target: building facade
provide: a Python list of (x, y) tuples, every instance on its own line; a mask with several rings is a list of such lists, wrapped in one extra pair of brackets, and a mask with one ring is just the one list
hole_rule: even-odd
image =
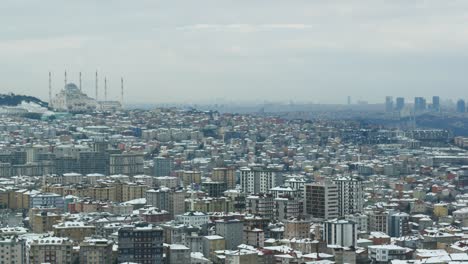
[(275, 171), (271, 169), (259, 167), (245, 167), (240, 169), (240, 182), (242, 191), (249, 194), (268, 193), (270, 189), (279, 185), (281, 178), (279, 174)]
[(106, 239), (100, 238), (89, 238), (80, 243), (79, 248), (79, 256), (81, 264), (105, 264), (114, 262), (112, 250), (113, 245), (112, 241)]
[(26, 245), (25, 240), (21, 239), (14, 235), (9, 236), (3, 235), (0, 238), (0, 246), (1, 250), (0, 257), (0, 263), (11, 263), (18, 264), (27, 263), (26, 258)]
[(305, 195), (304, 204), (305, 202), (304, 211), (305, 215), (309, 215), (313, 218), (322, 219), (331, 219), (339, 217), (338, 210), (338, 189), (337, 185), (330, 182), (325, 182), (323, 183), (314, 183), (305, 185)]
[(226, 249), (231, 250), (237, 249), (237, 245), (238, 246), (243, 243), (243, 222), (239, 220), (235, 219), (236, 220), (219, 220), (215, 222), (216, 234), (221, 236), (225, 238), (225, 245)]
[(214, 181), (222, 182), (226, 183), (228, 189), (232, 189), (236, 187), (236, 181), (235, 170), (230, 168), (213, 168), (211, 179)]
[(118, 258), (119, 262), (153, 263), (163, 263), (163, 231), (161, 228), (151, 225), (140, 225), (142, 226), (126, 227), (121, 228), (118, 232), (119, 252), (119, 256)]
[(165, 176), (169, 176), (172, 174), (173, 168), (173, 162), (174, 162), (172, 158), (158, 157), (157, 157), (153, 159), (154, 164), (153, 166), (154, 176), (158, 177)]
[(338, 215), (343, 218), (345, 215), (359, 213), (363, 211), (364, 195), (363, 188), (361, 179), (352, 177), (337, 177), (332, 181), (337, 185), (338, 191)]
[(44, 237), (33, 240), (30, 245), (29, 258), (29, 263), (39, 263), (62, 264), (72, 264), (72, 242), (69, 238), (49, 237)]
[(323, 235), (324, 239), (328, 245), (336, 245), (344, 247), (356, 247), (357, 239), (357, 226), (354, 222), (346, 220), (338, 219), (330, 220), (324, 222), (324, 226)]
[(121, 154), (111, 154), (109, 161), (109, 172), (111, 175), (122, 174), (131, 176), (135, 175), (144, 174), (144, 158), (143, 154), (135, 153), (125, 153)]

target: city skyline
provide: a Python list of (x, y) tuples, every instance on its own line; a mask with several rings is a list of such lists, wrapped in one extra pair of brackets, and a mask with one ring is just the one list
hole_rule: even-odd
[[(403, 105), (414, 105), (414, 100), (421, 97), (425, 100), (433, 100), (434, 97), (437, 97), (440, 103), (447, 105), (454, 105), (460, 100), (465, 100), (464, 97), (456, 96), (446, 96), (441, 100), (439, 95), (420, 94), (412, 97), (397, 95), (386, 95), (384, 100), (376, 101), (369, 101), (362, 97), (354, 98), (353, 96), (347, 95), (342, 101), (330, 102), (322, 102), (304, 99), (292, 100), (285, 99), (281, 100), (257, 99), (252, 98), (247, 100), (232, 100), (220, 97), (197, 100), (173, 101), (160, 102), (142, 101), (131, 101), (126, 103), (135, 106), (142, 105), (175, 104), (179, 105), (202, 104), (218, 104), (220, 103), (245, 105), (254, 104), (283, 104), (287, 103), (292, 104), (343, 105), (370, 104), (387, 104), (386, 99), (391, 99), (396, 104), (399, 99), (403, 99)], [(55, 97), (69, 85), (76, 85), (79, 90), (91, 98), (101, 101), (117, 101), (123, 103), (125, 100), (124, 96), (123, 77), (118, 77), (118, 85), (109, 90), (108, 86), (109, 80), (106, 76), (98, 76), (98, 71), (94, 72), (93, 81), (85, 80), (83, 81), (93, 85), (92, 87), (88, 87), (82, 88), (82, 72), (78, 72), (78, 78), (74, 79), (66, 70), (62, 78), (62, 84), (58, 84), (58, 88), (52, 85), (60, 76), (54, 78), (52, 72), (49, 72), (49, 77), (50, 93), (47, 98), (43, 97), (39, 98), (46, 102), (48, 102)], [(15, 93), (11, 91), (7, 93)]]
[(0, 12), (0, 66), (3, 70), (0, 86), (0, 263), (40, 264), (108, 263), (197, 264), (326, 264), (367, 264), (468, 263), (468, 79), (465, 72), (468, 65), (468, 1), (377, 1), (373, 0), (327, 1), (245, 1), (82, 0), (78, 1), (3, 0)]

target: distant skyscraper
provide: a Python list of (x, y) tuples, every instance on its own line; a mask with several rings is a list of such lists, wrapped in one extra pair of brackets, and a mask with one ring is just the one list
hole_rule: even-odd
[(347, 104), (350, 105), (351, 103), (351, 96), (348, 96), (347, 99)]
[(432, 107), (433, 111), (438, 112), (440, 112), (440, 97), (438, 96), (433, 96), (432, 101)]
[(396, 109), (397, 111), (401, 111), (404, 107), (405, 102), (403, 97), (397, 97), (396, 100)]
[(386, 112), (392, 112), (393, 110), (393, 97), (391, 96), (386, 96), (385, 101), (385, 108)]
[(457, 112), (463, 113), (466, 112), (466, 105), (464, 100), (463, 99), (459, 99), (457, 102)]
[(414, 106), (415, 113), (416, 112), (420, 112), (426, 110), (426, 102), (425, 98), (421, 97), (415, 97)]

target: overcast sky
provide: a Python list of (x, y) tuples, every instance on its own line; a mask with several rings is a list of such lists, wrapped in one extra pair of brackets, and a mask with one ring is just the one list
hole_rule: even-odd
[[(109, 79), (109, 97), (118, 99), (121, 75), (126, 79), (126, 102), (211, 102), (222, 99), (229, 101), (309, 101), (325, 103), (344, 103), (348, 94), (354, 101), (359, 99), (382, 103), (385, 95), (412, 97), (439, 95), (443, 98), (468, 98), (468, 0), (435, 1), (380, 0), (338, 1), (215, 0), (211, 1), (144, 0), (2, 0), (0, 6), (0, 91), (34, 95), (48, 100), (48, 72), (52, 70), (54, 92), (63, 87), (65, 68), (68, 72), (69, 80), (78, 83), (78, 72), (83, 71), (83, 87), (88, 94), (94, 96), (94, 73), (97, 69), (101, 76)], [(100, 80), (101, 95), (104, 80)]]

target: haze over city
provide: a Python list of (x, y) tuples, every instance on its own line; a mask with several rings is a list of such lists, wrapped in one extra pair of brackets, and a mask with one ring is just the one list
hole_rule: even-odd
[(148, 0), (2, 0), (0, 7), (0, 254), (0, 263), (35, 264), (320, 264), (468, 264), (468, 14), (468, 1), (350, 0), (346, 1)]
[(63, 74), (67, 69), (70, 81), (78, 82), (78, 73), (83, 72), (83, 91), (94, 95), (94, 71), (98, 71), (109, 79), (109, 98), (119, 99), (119, 78), (123, 75), (127, 83), (126, 102), (131, 103), (198, 102), (228, 101), (297, 101), (321, 103), (345, 103), (347, 94), (354, 99), (382, 103), (385, 95), (412, 97), (420, 95), (441, 95), (445, 98), (457, 99), (466, 96), (468, 57), (468, 1), (316, 1), (199, 1), (27, 1), (3, 0), (0, 12), (0, 51), (2, 74), (0, 92), (35, 95), (46, 101), (48, 94), (48, 71), (52, 72), (54, 94), (63, 87)]

